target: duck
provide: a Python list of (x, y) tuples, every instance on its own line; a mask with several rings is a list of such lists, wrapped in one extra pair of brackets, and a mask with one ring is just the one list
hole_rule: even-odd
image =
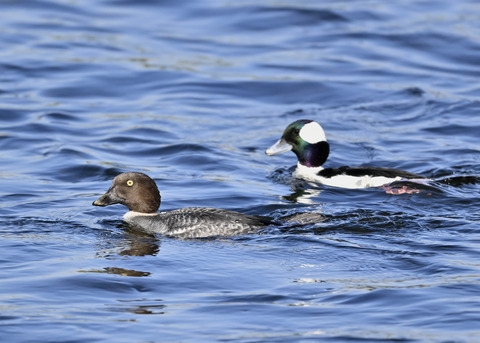
[(366, 166), (356, 167), (343, 166), (338, 168), (324, 168), (323, 165), (327, 160), (330, 152), (329, 142), (328, 144), (325, 133), (321, 125), (315, 121), (307, 119), (302, 119), (294, 122), (287, 126), (279, 140), (264, 152), (270, 156), (293, 150), (298, 159), (297, 165), (293, 176), (306, 180), (334, 187), (352, 189), (359, 189), (373, 187), (384, 187), (388, 193), (394, 194), (409, 193), (417, 193), (417, 190), (412, 190), (408, 187), (404, 185), (400, 187), (389, 188), (389, 185), (398, 181), (407, 181), (413, 183), (423, 183), (428, 179), (420, 175), (398, 169)]
[(93, 206), (107, 206), (115, 204), (122, 204), (130, 210), (123, 216), (125, 222), (150, 234), (158, 234), (178, 238), (200, 238), (218, 236), (235, 236), (251, 233), (270, 224), (268, 219), (223, 209), (204, 207), (191, 207), (162, 212), (158, 212), (161, 201), (160, 192), (154, 180), (144, 173), (136, 172), (126, 172), (116, 176), (107, 192), (93, 202)]

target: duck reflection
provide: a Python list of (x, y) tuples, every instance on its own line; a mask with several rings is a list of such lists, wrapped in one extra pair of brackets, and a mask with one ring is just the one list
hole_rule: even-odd
[[(102, 240), (102, 245), (96, 255), (107, 260), (115, 260), (122, 256), (154, 256), (158, 254), (160, 250), (160, 241), (157, 237), (131, 227), (127, 223), (122, 223), (115, 226), (123, 231), (123, 233), (119, 239), (118, 235), (115, 239)], [(104, 267), (103, 269), (91, 270), (81, 270), (80, 272), (100, 273), (120, 275), (120, 276), (141, 277), (151, 276), (150, 272), (114, 267)]]
[(150, 299), (126, 300), (121, 299), (117, 300), (119, 304), (115, 304), (108, 307), (113, 312), (127, 312), (135, 314), (150, 315), (167, 314), (164, 310), (167, 306), (161, 302), (164, 300), (160, 299)]
[(95, 270), (81, 271), (79, 272), (99, 273), (112, 274), (125, 276), (142, 277), (143, 277), (151, 275), (151, 273), (149, 272), (145, 272), (128, 269), (121, 268), (115, 267), (106, 267), (100, 270)]
[(276, 183), (284, 184), (290, 186), (290, 194), (281, 196), (281, 199), (292, 203), (296, 203), (309, 205), (318, 203), (312, 199), (319, 195), (324, 190), (321, 188), (319, 188), (318, 184), (313, 183), (300, 179), (293, 178), (292, 174), (294, 170), (294, 166), (290, 168), (282, 168), (276, 169), (273, 173), (269, 175), (269, 178)]
[(132, 227), (126, 223), (122, 223), (120, 226), (126, 234), (124, 243), (127, 243), (127, 248), (121, 250), (118, 254), (121, 256), (145, 256), (149, 255), (153, 256), (157, 255), (160, 250), (160, 242), (158, 238), (154, 235), (149, 234), (137, 229)]
[(124, 222), (119, 223), (117, 221), (115, 227), (123, 232), (120, 237), (115, 234), (115, 237), (107, 240), (103, 237), (101, 242), (102, 246), (97, 255), (100, 257), (114, 258), (120, 256), (154, 256), (158, 254), (160, 250), (160, 240), (154, 235), (149, 234), (135, 228)]
[(308, 189), (301, 187), (292, 187), (292, 193), (282, 196), (282, 199), (293, 203), (306, 204), (316, 204), (316, 202), (312, 199), (314, 198), (318, 196), (318, 195), (323, 191), (319, 189), (309, 188)]

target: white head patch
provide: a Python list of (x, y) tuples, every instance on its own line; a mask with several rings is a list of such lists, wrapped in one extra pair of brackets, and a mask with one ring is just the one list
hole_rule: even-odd
[(321, 141), (326, 141), (326, 137), (324, 131), (320, 125), (316, 122), (311, 122), (306, 124), (301, 128), (301, 129), (299, 133), (300, 137), (305, 141), (309, 143), (313, 144), (317, 143)]

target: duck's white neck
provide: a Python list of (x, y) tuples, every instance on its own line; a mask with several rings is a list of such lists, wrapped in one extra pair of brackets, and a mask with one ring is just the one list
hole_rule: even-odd
[(139, 216), (155, 216), (159, 214), (157, 212), (151, 213), (145, 213), (133, 211), (128, 211), (130, 212), (125, 213), (123, 217), (126, 222), (127, 220), (127, 222), (132, 219)]

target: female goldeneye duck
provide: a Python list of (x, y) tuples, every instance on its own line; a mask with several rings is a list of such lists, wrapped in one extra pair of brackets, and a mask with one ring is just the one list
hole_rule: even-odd
[(388, 168), (374, 167), (349, 167), (345, 166), (338, 168), (324, 168), (323, 165), (326, 161), (329, 155), (329, 146), (323, 129), (317, 122), (303, 119), (293, 122), (286, 128), (282, 136), (276, 143), (266, 150), (266, 155), (273, 155), (285, 152), (291, 150), (297, 155), (298, 161), (294, 175), (309, 181), (318, 182), (330, 186), (353, 189), (384, 186), (388, 193), (396, 194), (405, 193), (418, 193), (418, 190), (411, 190), (406, 187), (390, 189), (386, 185), (396, 181), (423, 181), (428, 180), (422, 176), (401, 170)]
[(106, 206), (114, 204), (123, 204), (131, 210), (124, 215), (124, 219), (127, 223), (140, 228), (149, 233), (158, 234), (180, 238), (196, 238), (214, 236), (232, 236), (250, 233), (269, 224), (269, 220), (228, 210), (202, 207), (193, 207), (163, 212), (157, 212), (160, 206), (161, 197), (155, 181), (145, 174), (136, 172), (127, 172), (116, 176), (107, 192), (92, 203), (96, 206)]

